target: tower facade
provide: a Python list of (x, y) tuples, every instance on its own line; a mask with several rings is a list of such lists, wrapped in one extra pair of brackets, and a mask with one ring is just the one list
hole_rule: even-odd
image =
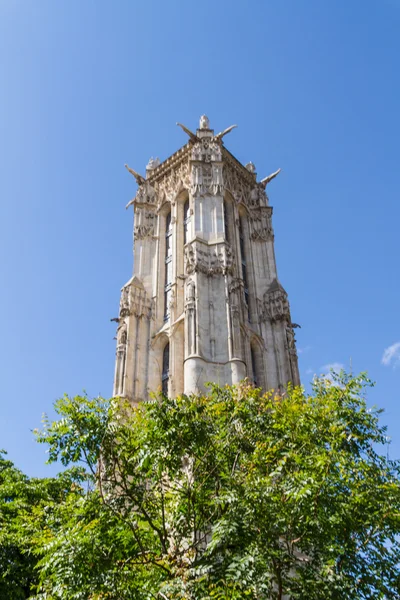
[(258, 182), (253, 164), (242, 165), (224, 146), (223, 138), (234, 126), (214, 136), (207, 117), (202, 116), (196, 134), (181, 125), (189, 139), (183, 147), (163, 162), (151, 158), (144, 177), (127, 167), (139, 186), (131, 203), (134, 209), (134, 275), (122, 288), (118, 321), (114, 393), (136, 401), (149, 399), (149, 393), (162, 391), (170, 396), (204, 391), (204, 383), (211, 381), (221, 384), (235, 384), (246, 377), (262, 389), (277, 389), (291, 382), (296, 385), (300, 383), (294, 333), (287, 294), (279, 282), (277, 275), (272, 224), (272, 211), (265, 188), (279, 171)]

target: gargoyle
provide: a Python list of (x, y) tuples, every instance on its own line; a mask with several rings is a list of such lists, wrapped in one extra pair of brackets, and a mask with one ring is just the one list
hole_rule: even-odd
[(125, 168), (133, 175), (136, 181), (139, 186), (145, 183), (145, 178), (143, 177), (132, 169), (126, 164), (125, 163)]
[[(191, 140), (195, 142), (199, 140), (198, 136), (182, 124), (178, 122), (177, 125), (181, 127), (184, 132), (188, 135)], [(226, 135), (233, 129), (237, 127), (237, 125), (232, 125), (215, 136), (215, 139), (221, 139)]]
[(231, 126), (219, 133), (214, 137), (217, 139), (221, 139), (227, 134), (235, 128), (237, 127), (237, 125), (233, 125)]
[(177, 121), (177, 125), (181, 127), (182, 129), (189, 137), (194, 142), (198, 140), (198, 137), (191, 131), (182, 124), (178, 122)]
[(265, 189), (268, 183), (273, 179), (280, 173), (281, 169), (279, 168), (277, 171), (266, 177), (260, 181), (260, 183), (263, 187)]

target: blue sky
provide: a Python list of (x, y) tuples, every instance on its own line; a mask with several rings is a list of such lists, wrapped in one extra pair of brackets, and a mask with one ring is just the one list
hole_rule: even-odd
[(235, 123), (239, 124), (224, 143), (241, 162), (254, 161), (260, 178), (281, 167), (282, 173), (268, 188), (273, 207), (279, 278), (289, 294), (293, 320), (303, 326), (297, 333), (302, 381), (306, 383), (330, 364), (352, 365), (354, 371), (366, 370), (377, 383), (367, 400), (385, 408), (383, 418), (393, 439), (391, 455), (400, 458), (400, 371), (399, 282), (400, 36), (400, 2), (392, 0), (322, 2), (318, 0), (164, 2), (49, 0), (30, 2), (3, 0), (0, 4), (0, 324), (1, 405), (0, 418), (0, 443), (19, 467), (32, 476), (55, 472), (44, 464), (44, 448), (34, 443), (31, 430), (39, 425), (43, 411), (52, 415), (52, 402), (65, 392), (112, 395), (116, 329), (109, 319), (117, 315), (120, 287), (130, 278), (132, 269), (132, 213), (123, 209), (134, 194), (135, 182), (123, 167), (125, 162), (142, 173), (150, 156), (167, 157), (187, 141), (176, 120), (195, 130), (200, 115), (206, 113), (217, 131)]

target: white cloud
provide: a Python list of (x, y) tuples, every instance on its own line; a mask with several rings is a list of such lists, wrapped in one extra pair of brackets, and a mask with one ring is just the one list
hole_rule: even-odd
[(313, 372), (315, 371), (311, 368), (308, 368), (305, 373), (308, 375), (315, 373)]
[(307, 346), (298, 348), (297, 349), (298, 354), (302, 354), (308, 352), (311, 348), (311, 346)]
[(344, 367), (345, 366), (341, 363), (336, 362), (332, 363), (329, 363), (321, 367), (320, 370), (323, 373), (329, 373), (330, 371), (334, 371), (335, 373), (339, 373)]
[(333, 382), (334, 380), (333, 375), (336, 374), (340, 373), (341, 370), (344, 369), (344, 365), (341, 363), (337, 362), (333, 362), (322, 366), (320, 369), (320, 373), (325, 375), (325, 378)]
[(385, 349), (381, 360), (382, 364), (386, 366), (393, 366), (394, 369), (400, 366), (400, 342), (396, 342), (390, 346)]

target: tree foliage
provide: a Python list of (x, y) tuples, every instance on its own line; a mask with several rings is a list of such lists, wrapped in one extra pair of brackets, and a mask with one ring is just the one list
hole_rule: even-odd
[[(71, 492), (75, 481), (83, 481), (79, 474), (83, 474), (82, 469), (73, 469), (63, 473), (55, 478), (29, 478), (14, 466), (13, 462), (8, 460), (4, 451), (0, 451), (0, 598), (6, 600), (17, 600), (29, 598), (32, 590), (39, 582), (37, 567), (38, 560), (34, 553), (37, 541), (43, 537), (47, 514), (53, 506), (63, 503)], [(81, 491), (80, 485), (75, 485), (75, 489)]]
[(368, 410), (362, 394), (367, 381), (365, 377), (344, 377), (335, 384), (319, 379), (309, 397), (299, 388), (288, 390), (282, 398), (270, 393), (265, 395), (245, 384), (235, 388), (212, 386), (208, 395), (172, 399), (160, 398), (133, 408), (120, 402), (65, 397), (56, 404), (62, 420), (48, 424), (38, 438), (50, 446), (50, 461), (60, 458), (65, 465), (84, 460), (92, 487), (90, 493), (72, 498), (53, 513), (41, 546), (41, 592), (43, 598), (150, 598), (159, 595), (169, 598), (306, 598), (396, 598), (400, 591), (399, 571), (400, 492), (398, 463), (376, 453), (377, 446), (387, 443), (385, 428), (378, 424), (378, 411)]
[(63, 398), (55, 405), (61, 419), (46, 423), (37, 440), (48, 445), (50, 461), (60, 460), (65, 466), (86, 465), (85, 478), (65, 474), (70, 483), (59, 502), (52, 500), (41, 513), (35, 532), (35, 557), (38, 562), (35, 598), (45, 600), (149, 600), (153, 598), (199, 600), (248, 599), (390, 599), (399, 598), (400, 465), (378, 451), (387, 446), (386, 429), (379, 424), (379, 410), (368, 409), (363, 395), (369, 383), (365, 376), (349, 377), (343, 374), (336, 382), (317, 380), (310, 396), (300, 388), (290, 388), (281, 396), (263, 393), (244, 383), (234, 388), (211, 385), (208, 395), (172, 398), (161, 397), (135, 407), (116, 399)]

